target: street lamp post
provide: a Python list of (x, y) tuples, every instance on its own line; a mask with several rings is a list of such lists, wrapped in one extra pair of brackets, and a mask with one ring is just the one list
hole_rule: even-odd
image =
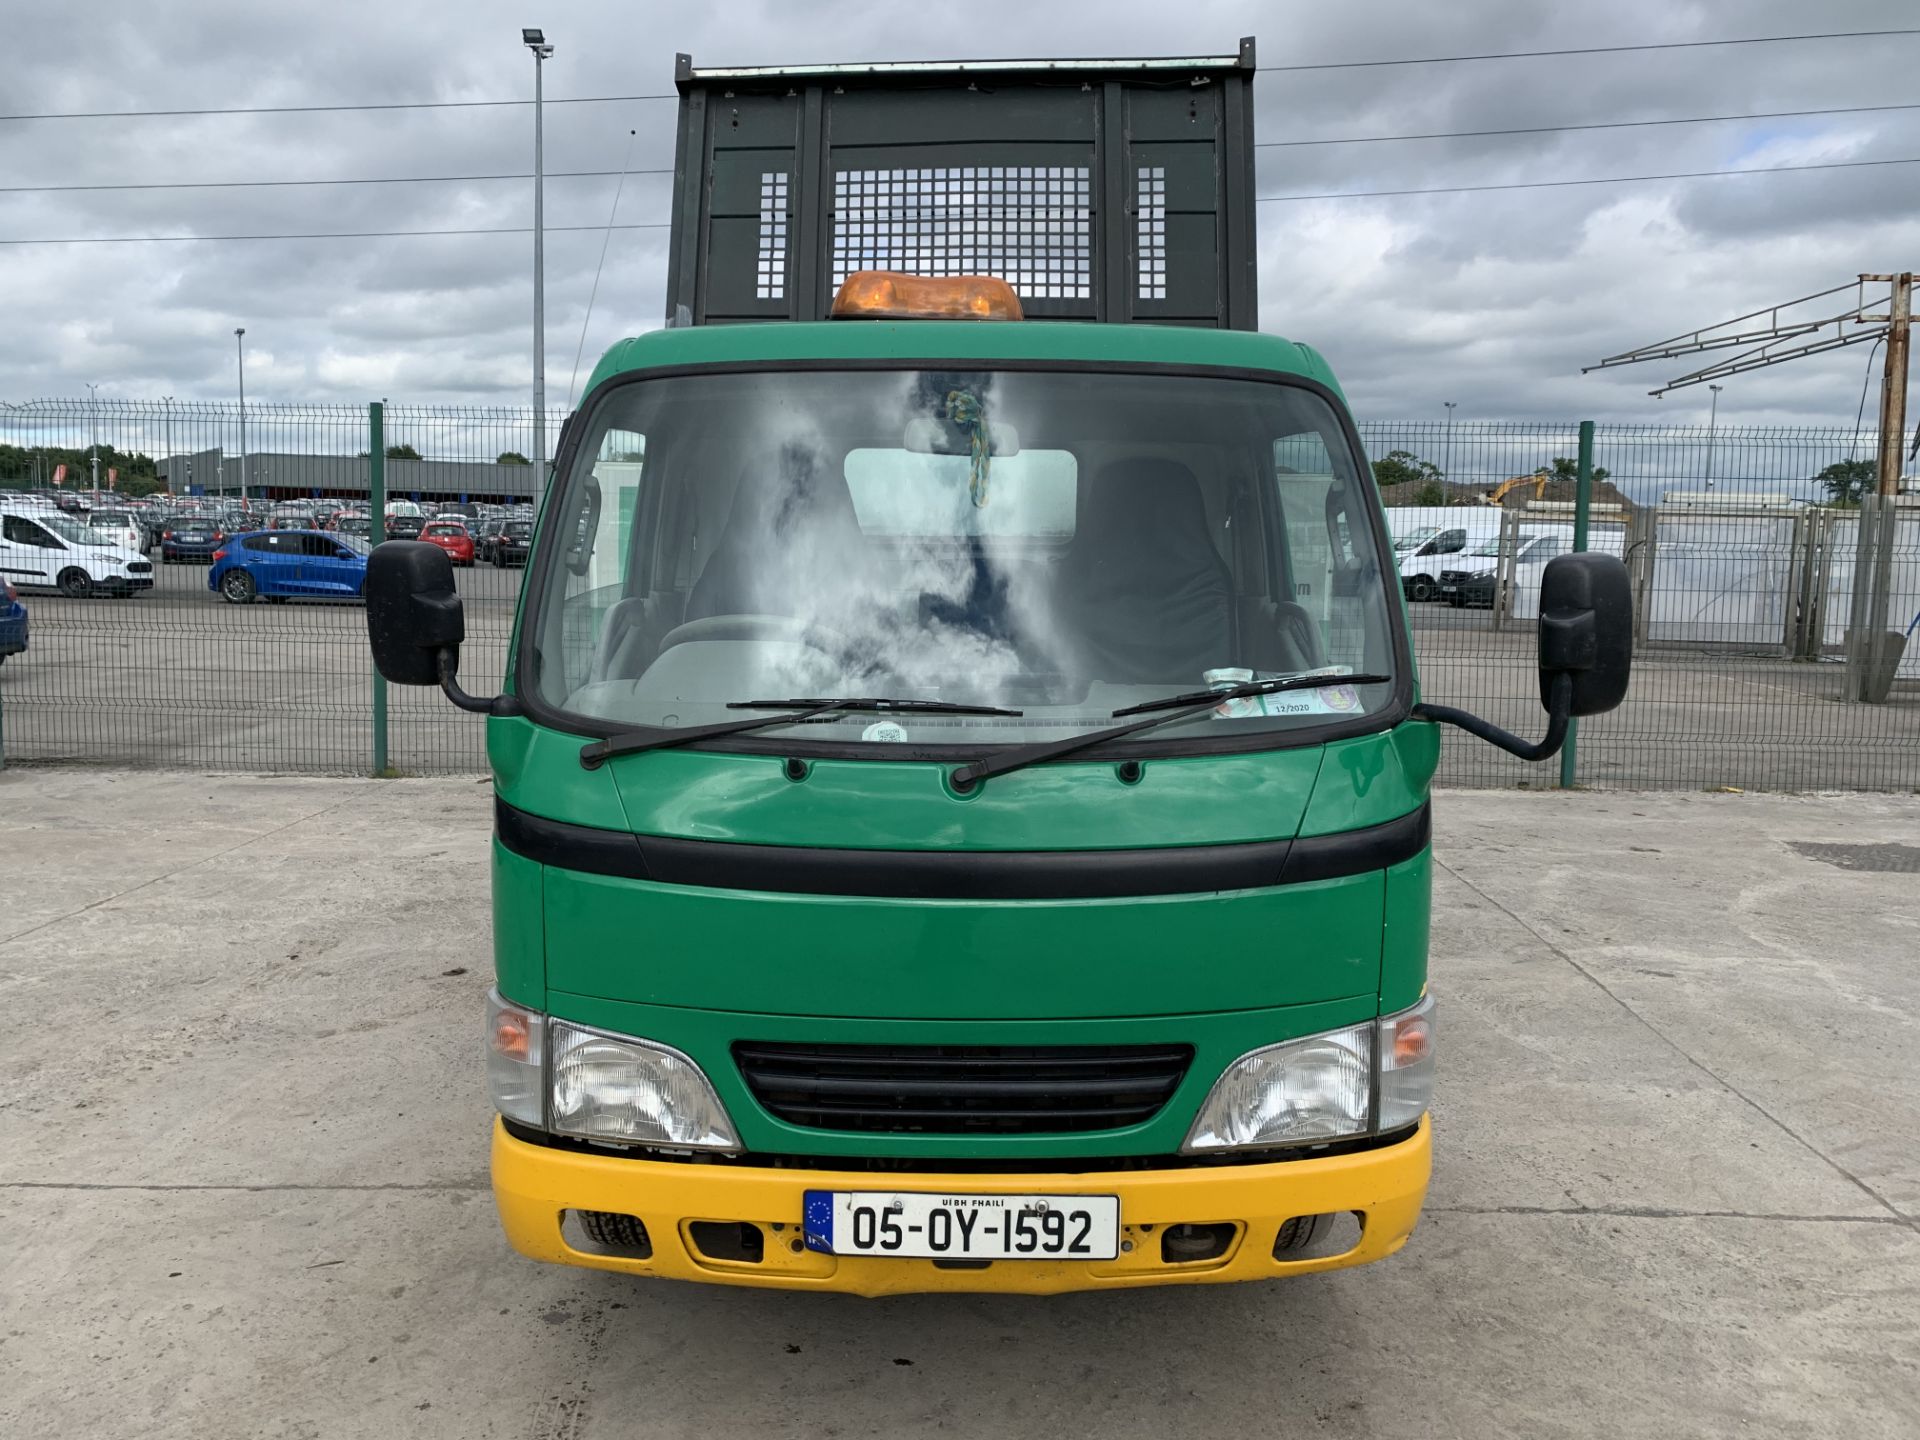
[(88, 382), (87, 387), (90, 393), (90, 447), (89, 451), (90, 471), (90, 483), (93, 490), (98, 491), (97, 424), (97, 384)]
[(1454, 414), (1457, 402), (1443, 402), (1447, 413), (1446, 437), (1443, 474), (1446, 479), (1451, 483), (1451, 454)]
[[(239, 469), (240, 495), (243, 500), (246, 496), (247, 448), (244, 379), (244, 327), (235, 327), (238, 383), (240, 460)], [(223, 498), (225, 490), (223, 465), (219, 492)]]
[(531, 50), (535, 63), (534, 131), (533, 308), (533, 403), (534, 477), (537, 494), (544, 481), (546, 439), (545, 432), (544, 329), (543, 95), (543, 62), (553, 54), (553, 46), (546, 42), (540, 28), (523, 28), (522, 41)]
[(1724, 387), (1711, 383), (1708, 387), (1712, 393), (1710, 409), (1710, 420), (1706, 466), (1706, 474), (1705, 489), (1710, 492), (1714, 487), (1713, 470), (1714, 451), (1717, 426), (1717, 397)]
[(165, 436), (167, 471), (166, 482), (168, 492), (175, 493), (175, 479), (173, 461), (172, 395), (163, 396), (165, 420)]

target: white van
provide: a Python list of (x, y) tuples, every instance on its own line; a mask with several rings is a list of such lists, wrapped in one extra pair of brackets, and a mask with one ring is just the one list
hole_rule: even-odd
[(18, 587), (55, 589), (69, 598), (84, 598), (101, 592), (123, 598), (153, 587), (153, 564), (135, 550), (101, 541), (86, 524), (55, 509), (31, 508), (7, 502), (0, 505), (0, 577)]
[[(1395, 554), (1403, 591), (1409, 601), (1424, 601), (1439, 597), (1441, 570), (1459, 568), (1458, 557), (1474, 547), (1499, 538), (1503, 511), (1493, 507), (1455, 507), (1454, 512), (1433, 528), (1431, 532), (1404, 550), (1396, 541)], [(1412, 531), (1404, 539), (1411, 542), (1418, 532)]]
[[(1523, 523), (1511, 537), (1495, 537), (1469, 549), (1441, 573), (1440, 596), (1455, 607), (1493, 606), (1507, 548), (1512, 550), (1510, 615), (1516, 619), (1538, 619), (1541, 581), (1547, 563), (1558, 556), (1572, 553), (1574, 528), (1571, 523)], [(1598, 525), (1589, 531), (1588, 550), (1623, 557), (1624, 529)]]

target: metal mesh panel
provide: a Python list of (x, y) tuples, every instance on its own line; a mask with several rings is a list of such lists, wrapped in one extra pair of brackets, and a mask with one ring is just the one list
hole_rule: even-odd
[[(1920, 789), (1920, 503), (1857, 500), (1876, 442), (1871, 431), (1608, 426), (1598, 426), (1592, 547), (1622, 553), (1634, 581), (1637, 627), (1634, 682), (1623, 707), (1580, 723), (1577, 783), (1602, 788)], [(156, 524), (145, 538), (152, 585), (127, 596), (60, 593), (56, 582), (23, 590), (31, 644), (0, 664), (0, 753), (7, 762), (79, 762), (261, 772), (367, 773), (375, 753), (372, 672), (359, 605), (298, 594), (237, 604), (209, 585), (209, 546), (178, 554), (162, 541), (166, 518), (219, 518), (223, 536), (265, 526), (281, 501), (365, 503), (371, 471), (369, 414), (359, 405), (233, 404), (55, 400), (0, 406), (0, 493), (13, 511), (87, 494), (103, 513), (156, 486), (174, 493), (144, 502)], [(1569, 533), (1577, 425), (1428, 422), (1361, 425), (1394, 533), (1462, 531), (1460, 546), (1441, 554), (1397, 556), (1425, 698), (1465, 707), (1530, 737), (1543, 727), (1534, 661), (1540, 565), (1526, 558), (1529, 538)], [(538, 500), (531, 411), (387, 405), (382, 445), (391, 499), (475, 510)], [(453, 710), (435, 690), (389, 692), (389, 759), (403, 773), (483, 771), (484, 722)], [(468, 625), (460, 677), (475, 694), (501, 684), (522, 570), (485, 554), (455, 571)], [(1528, 765), (1459, 733), (1443, 729), (1442, 784), (1551, 787), (1557, 765)], [(547, 454), (561, 417), (547, 419)]]
[[(244, 421), (236, 404), (102, 401), (0, 406), (0, 495), (15, 512), (90, 499), (95, 511), (116, 512), (131, 504), (152, 523), (139, 538), (154, 584), (124, 599), (23, 586), (29, 647), (0, 664), (0, 750), (7, 762), (71, 762), (263, 773), (370, 773), (374, 751), (373, 676), (362, 607), (353, 598), (316, 596), (297, 573), (273, 577), (242, 603), (212, 586), (213, 552), (271, 524), (292, 501), (365, 508), (371, 481), (369, 411), (360, 405), (247, 404)], [(387, 492), (397, 504), (531, 504), (535, 496), (531, 410), (388, 407), (384, 440)], [(483, 722), (452, 710), (438, 692), (391, 688), (391, 763), (405, 772), (477, 773), (485, 768)], [(455, 569), (468, 617), (461, 678), (478, 693), (498, 689), (521, 571), (484, 564)], [(185, 543), (198, 519), (218, 541)]]
[(1164, 300), (1167, 295), (1166, 212), (1166, 172), (1162, 165), (1138, 168), (1137, 223), (1137, 298), (1143, 300)]
[(786, 172), (762, 172), (760, 179), (759, 229), (756, 268), (756, 298), (764, 300), (784, 298), (788, 259), (788, 176)]
[(836, 173), (830, 280), (836, 288), (853, 272), (878, 268), (932, 277), (991, 273), (1007, 280), (1024, 299), (1079, 300), (1091, 298), (1092, 213), (1089, 169), (1079, 166), (985, 166), (843, 171)]
[[(1593, 547), (1621, 552), (1635, 583), (1636, 635), (1633, 686), (1619, 711), (1580, 721), (1576, 782), (1593, 788), (1906, 789), (1920, 788), (1920, 634), (1899, 648), (1884, 703), (1859, 703), (1860, 666), (1848, 664), (1852, 607), (1872, 577), (1856, 565), (1860, 510), (1814, 503), (1850, 495), (1875, 451), (1874, 433), (1820, 429), (1602, 425), (1596, 429)], [(1373, 422), (1360, 426), (1396, 534), (1491, 520), (1507, 537), (1570, 526), (1577, 425)], [(1399, 559), (1425, 699), (1467, 708), (1530, 738), (1544, 726), (1534, 666), (1538, 576), (1508, 555), (1463, 559), (1402, 554)], [(1440, 781), (1457, 785), (1549, 787), (1558, 782), (1557, 762), (1529, 766), (1456, 731), (1444, 730)], [(1885, 572), (1887, 629), (1899, 632), (1920, 619), (1920, 505), (1901, 505)], [(1492, 570), (1491, 580), (1456, 598), (1438, 587), (1413, 599), (1423, 566), (1460, 573)], [(1484, 501), (1510, 479), (1504, 518)]]

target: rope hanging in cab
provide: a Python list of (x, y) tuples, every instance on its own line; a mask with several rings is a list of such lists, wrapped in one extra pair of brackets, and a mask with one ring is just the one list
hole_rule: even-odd
[(990, 433), (983, 402), (973, 392), (966, 390), (952, 390), (945, 397), (945, 414), (948, 421), (965, 429), (968, 433), (970, 450), (970, 495), (974, 507), (981, 508), (987, 504), (991, 457)]

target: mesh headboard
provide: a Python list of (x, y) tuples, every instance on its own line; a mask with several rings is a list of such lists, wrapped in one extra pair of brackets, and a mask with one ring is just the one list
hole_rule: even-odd
[(1232, 57), (1122, 61), (976, 62), (946, 66), (852, 66), (799, 70), (695, 70), (685, 54), (678, 59), (680, 101), (667, 315), (684, 323), (824, 318), (840, 281), (856, 270), (883, 269), (932, 276), (991, 273), (1013, 284), (1028, 317), (1171, 323), (1252, 329), (1256, 324), (1251, 88), (1255, 55), (1249, 38)]

